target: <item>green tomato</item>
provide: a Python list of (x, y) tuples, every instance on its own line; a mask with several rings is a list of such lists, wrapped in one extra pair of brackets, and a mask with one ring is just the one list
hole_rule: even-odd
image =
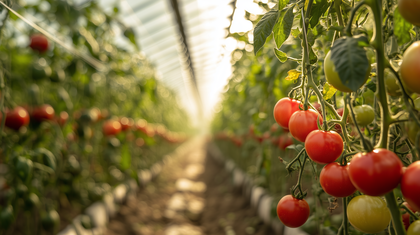
[(366, 126), (371, 123), (374, 119), (375, 115), (375, 113), (372, 107), (368, 105), (361, 105), (353, 108), (357, 124), (361, 126)]
[(31, 160), (24, 157), (18, 156), (16, 162), (16, 169), (18, 176), (23, 180), (21, 181), (26, 181), (31, 174), (32, 172), (33, 167), (33, 163)]
[(34, 193), (30, 193), (26, 199), (25, 200), (25, 208), (26, 210), (30, 210), (39, 206), (40, 202), (39, 197)]
[(394, 97), (400, 96), (402, 95), (402, 91), (398, 83), (397, 79), (394, 74), (388, 71), (385, 71), (385, 81), (387, 93), (391, 96), (396, 96)]
[(352, 199), (348, 205), (347, 212), (348, 219), (351, 225), (358, 230), (367, 233), (371, 234), (378, 233), (385, 229), (389, 224), (391, 220), (391, 215), (388, 209), (385, 201), (379, 197), (374, 197), (366, 195), (362, 195), (356, 197)]
[(414, 221), (409, 227), (407, 231), (407, 235), (420, 235), (420, 220), (416, 220), (418, 221)]
[[(341, 81), (338, 72), (336, 72), (334, 63), (331, 59), (331, 51), (327, 53), (327, 54), (324, 61), (324, 73), (328, 83), (338, 90), (340, 91), (347, 92), (352, 92), (352, 90), (344, 85)], [(363, 85), (369, 77), (370, 75), (371, 67), (369, 66), (367, 71)]]
[(368, 104), (373, 105), (374, 101), (374, 99), (375, 95), (373, 91), (369, 89), (366, 89), (366, 90), (362, 95), (366, 104)]
[(42, 216), (41, 221), (42, 227), (47, 231), (55, 231), (58, 226), (59, 226), (60, 220), (59, 214), (54, 210), (50, 210)]

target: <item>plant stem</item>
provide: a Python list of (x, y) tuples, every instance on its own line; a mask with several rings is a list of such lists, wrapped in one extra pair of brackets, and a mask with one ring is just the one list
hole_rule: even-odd
[(346, 29), (346, 32), (347, 36), (352, 36), (351, 29), (352, 24), (355, 14), (359, 8), (365, 4), (365, 0), (363, 0), (359, 2), (351, 11), (348, 23), (345, 29)]
[(342, 199), (343, 207), (343, 227), (344, 231), (343, 231), (344, 233), (342, 234), (347, 235), (348, 235), (348, 226), (347, 209), (347, 197), (343, 197)]
[(385, 196), (387, 203), (387, 205), (391, 213), (393, 225), (397, 235), (405, 235), (405, 229), (403, 225), (402, 220), (401, 213), (396, 200), (395, 195), (393, 191), (390, 191), (392, 192), (386, 194)]

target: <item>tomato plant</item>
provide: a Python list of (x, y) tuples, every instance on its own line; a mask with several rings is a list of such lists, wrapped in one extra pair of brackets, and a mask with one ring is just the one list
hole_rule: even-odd
[(343, 166), (335, 162), (333, 162), (324, 166), (320, 174), (320, 183), (324, 191), (330, 195), (336, 197), (347, 197), (351, 195), (356, 192), (356, 189), (352, 183), (349, 176), (348, 169), (348, 165)]
[[(417, 93), (420, 93), (420, 83), (417, 78), (416, 80), (416, 75), (420, 70), (419, 66), (415, 62), (418, 61), (420, 57), (420, 42), (418, 41), (410, 45), (404, 53), (403, 57), (403, 61), (402, 61), (400, 70), (401, 74), (401, 78), (410, 90)], [(405, 2), (407, 1), (402, 1)]]
[(299, 106), (301, 105), (300, 101), (288, 98), (283, 98), (278, 101), (274, 107), (274, 112), (273, 110), (274, 117), (277, 123), (282, 127), (288, 129), (289, 127), (289, 121), (291, 117), (295, 112), (299, 111)]
[(374, 197), (366, 195), (362, 195), (356, 197), (352, 199), (348, 205), (347, 211), (347, 215), (350, 223), (358, 230), (369, 234), (378, 233), (385, 229), (389, 225), (391, 218), (391, 216), (385, 201), (379, 197)]
[(32, 111), (31, 116), (34, 121), (40, 122), (48, 120), (53, 120), (55, 112), (52, 106), (48, 104), (44, 104), (44, 105), (37, 107), (35, 107)]
[(307, 220), (309, 216), (310, 212), (309, 206), (306, 200), (294, 198), (292, 195), (286, 195), (281, 199), (277, 205), (277, 215), (284, 225), (288, 226), (293, 228), (302, 226)]
[(317, 120), (319, 117), (319, 121), (322, 125), (322, 120), (323, 120), (320, 114), (314, 110), (309, 109), (311, 110), (302, 111), (298, 111), (293, 114), (290, 118), (289, 125), (289, 130), (292, 136), (298, 140), (304, 143), (306, 139), (309, 134), (310, 133), (315, 130), (318, 130)]
[(420, 181), (418, 180), (420, 176), (420, 161), (416, 161), (409, 166), (404, 173), (402, 177), (401, 184), (401, 190), (404, 197), (407, 202), (412, 206), (415, 211), (420, 211)]
[(320, 130), (315, 130), (310, 132), (305, 141), (305, 145), (306, 151), (311, 160), (320, 164), (327, 164), (335, 161), (341, 154), (343, 150), (343, 141), (339, 134), (333, 131), (327, 132)]
[(5, 126), (15, 130), (19, 130), (22, 126), (25, 126), (29, 124), (30, 118), (28, 112), (23, 108), (19, 106), (17, 107), (16, 107), (12, 110), (6, 113)]

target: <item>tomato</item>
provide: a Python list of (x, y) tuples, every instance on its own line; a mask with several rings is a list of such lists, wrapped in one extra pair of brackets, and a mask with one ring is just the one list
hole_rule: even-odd
[(401, 182), (401, 191), (405, 199), (412, 207), (415, 211), (420, 211), (420, 177), (420, 161), (416, 161), (407, 167), (406, 171), (403, 175)]
[(346, 197), (352, 195), (356, 190), (349, 177), (348, 172), (348, 165), (343, 166), (336, 162), (332, 162), (324, 166), (320, 174), (320, 183), (324, 191), (328, 194), (335, 197)]
[(364, 99), (365, 104), (373, 105), (374, 101), (375, 94), (372, 90), (368, 89), (366, 89), (365, 92), (362, 93), (362, 96)]
[(17, 172), (17, 175), (21, 178), (24, 183), (32, 173), (33, 167), (33, 163), (31, 160), (24, 157), (19, 156), (18, 158), (17, 156), (15, 168)]
[(281, 127), (289, 129), (289, 121), (291, 117), (295, 112), (299, 111), (299, 105), (301, 105), (301, 103), (299, 100), (295, 100), (290, 98), (281, 98), (276, 104), (273, 111), (274, 117), (276, 121)]
[(28, 112), (23, 107), (17, 106), (11, 111), (7, 112), (6, 116), (5, 125), (7, 127), (17, 131), (18, 130), (23, 126), (25, 126), (29, 124), (30, 118)]
[(398, 83), (397, 79), (394, 74), (389, 71), (385, 71), (385, 81), (387, 93), (391, 96), (396, 96), (394, 97), (400, 96), (402, 95), (402, 91)]
[(302, 111), (298, 111), (293, 114), (290, 118), (289, 125), (289, 130), (293, 137), (302, 142), (305, 142), (305, 140), (309, 133), (315, 130), (318, 130), (317, 119), (319, 117), (320, 124), (322, 125), (322, 116), (317, 112), (315, 110), (309, 109), (310, 110)]
[(378, 233), (385, 229), (391, 221), (391, 215), (388, 209), (385, 201), (379, 197), (374, 197), (366, 195), (362, 195), (356, 197), (352, 199), (348, 205), (347, 209), (347, 213), (348, 219), (351, 225), (358, 230), (367, 233), (371, 234)]
[(144, 139), (142, 138), (137, 138), (135, 142), (136, 146), (138, 147), (142, 147), (145, 143)]
[(372, 107), (368, 105), (362, 105), (358, 106), (355, 106), (353, 109), (357, 124), (361, 126), (366, 126), (371, 123), (374, 119), (375, 115), (375, 113)]
[[(402, 209), (403, 210), (402, 213), (402, 221), (406, 230), (408, 230), (408, 229), (410, 225), (410, 215), (409, 213)], [(411, 207), (409, 203), (405, 202), (402, 204), (404, 205), (413, 212), (416, 212), (416, 210), (415, 210)]]
[(105, 122), (104, 121), (103, 128), (103, 132), (105, 136), (109, 136), (118, 134), (121, 130), (121, 125), (119, 121), (113, 120), (109, 120)]
[(50, 210), (43, 215), (42, 214), (41, 221), (42, 227), (47, 231), (54, 231), (58, 226), (60, 222), (60, 218), (58, 213), (54, 210)]
[(341, 154), (344, 146), (343, 141), (341, 137), (338, 133), (334, 131), (330, 131), (314, 130), (306, 137), (305, 144), (305, 148), (308, 155), (314, 162), (321, 164), (327, 164), (335, 161)]
[(52, 106), (48, 104), (47, 104), (42, 105), (42, 106), (34, 108), (32, 112), (32, 119), (38, 122), (41, 122), (47, 120), (53, 120), (54, 118), (54, 110)]
[[(420, 41), (417, 41), (410, 45), (403, 55), (403, 60), (400, 69), (402, 82), (403, 81), (411, 91), (418, 93), (420, 93), (420, 80), (418, 79), (418, 75), (420, 72), (420, 65), (419, 67), (418, 62), (420, 59)], [(415, 2), (417, 1), (412, 1)]]
[(395, 153), (386, 149), (376, 149), (368, 153), (357, 153), (352, 159), (348, 169), (350, 178), (353, 184), (357, 189), (365, 194), (372, 196), (381, 196), (393, 190), (400, 183), (403, 173), (403, 166), (401, 161)]
[(280, 136), (278, 140), (278, 147), (282, 150), (286, 150), (287, 147), (293, 144), (293, 139), (287, 134), (283, 134), (285, 135)]
[(38, 196), (34, 193), (30, 193), (25, 200), (25, 208), (26, 210), (30, 210), (34, 208), (36, 208), (40, 205), (40, 201)]
[(284, 225), (292, 228), (299, 227), (304, 224), (307, 220), (309, 216), (310, 212), (309, 206), (305, 199), (299, 199), (295, 198), (291, 195), (285, 195), (279, 202), (277, 206), (277, 213), (278, 217)]
[(420, 220), (416, 220), (418, 221), (414, 221), (410, 226), (407, 231), (407, 235), (420, 235)]
[(273, 133), (275, 133), (278, 129), (278, 125), (279, 124), (275, 123), (270, 127), (270, 131)]
[(67, 121), (69, 116), (67, 112), (66, 111), (62, 111), (62, 113), (61, 111), (57, 120), (57, 122), (60, 126), (64, 126)]
[[(324, 62), (324, 73), (328, 83), (338, 90), (340, 91), (347, 92), (352, 92), (352, 90), (343, 84), (340, 79), (338, 72), (335, 71), (335, 66), (332, 60), (331, 59), (331, 52), (330, 50), (325, 57)], [(371, 67), (369, 66), (367, 71), (363, 85), (369, 77), (370, 75)]]
[(420, 1), (414, 0), (399, 0), (398, 3), (398, 9), (402, 17), (407, 21), (417, 26), (420, 26)]
[(128, 118), (124, 117), (120, 119), (120, 122), (122, 131), (123, 131), (127, 130), (133, 126), (134, 122), (134, 120), (130, 118)]
[(43, 53), (47, 51), (48, 49), (48, 41), (46, 37), (44, 35), (40, 34), (35, 34), (31, 36), (30, 40), (30, 45), (29, 45), (32, 49), (41, 53)]
[(317, 102), (316, 102), (312, 103), (312, 104), (316, 111), (318, 111), (322, 116), (322, 110), (321, 105)]

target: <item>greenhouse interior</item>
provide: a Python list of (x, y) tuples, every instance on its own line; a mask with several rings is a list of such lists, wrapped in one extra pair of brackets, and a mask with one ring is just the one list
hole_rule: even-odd
[(0, 235), (365, 235), (420, 235), (420, 0), (0, 0)]

